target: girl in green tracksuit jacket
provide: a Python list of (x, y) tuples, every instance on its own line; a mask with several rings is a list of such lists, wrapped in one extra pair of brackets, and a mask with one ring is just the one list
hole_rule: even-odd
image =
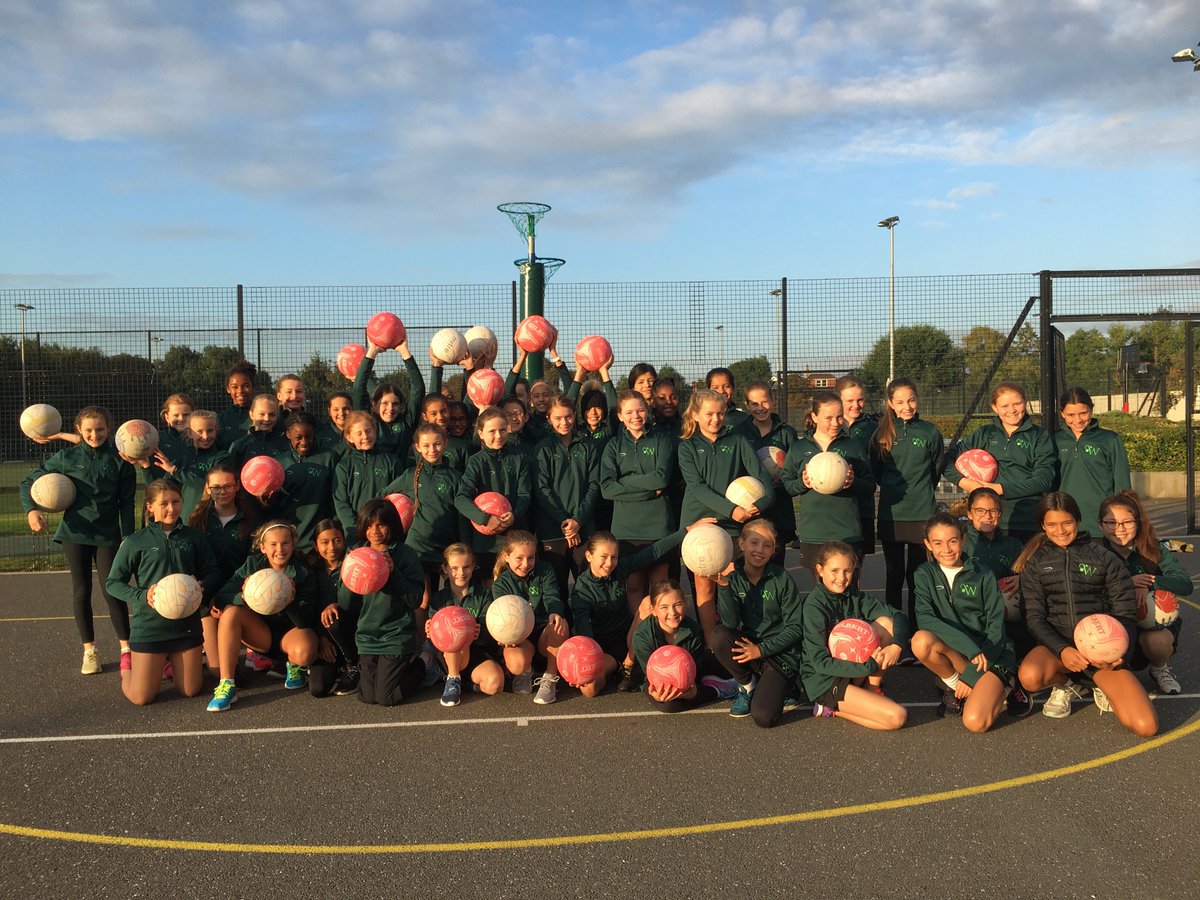
[(71, 575), (75, 624), (83, 645), (82, 674), (98, 674), (102, 669), (96, 648), (92, 614), (93, 562), (100, 577), (101, 590), (123, 654), (129, 653), (129, 610), (123, 602), (109, 593), (105, 585), (121, 539), (134, 531), (134, 500), (136, 477), (132, 466), (121, 458), (110, 440), (111, 422), (108, 411), (98, 405), (80, 409), (73, 430), (83, 438), (80, 443), (57, 452), (29, 474), (20, 485), (19, 495), (30, 529), (36, 533), (48, 528), (46, 514), (35, 505), (30, 492), (34, 482), (45, 474), (56, 473), (68, 476), (75, 487), (75, 501), (64, 511), (53, 540), (62, 546)]
[[(991, 405), (995, 418), (966, 437), (958, 444), (956, 454), (947, 460), (944, 477), (968, 493), (978, 487), (990, 487), (1003, 498), (1004, 506), (1001, 526), (1009, 534), (1024, 542), (1038, 532), (1035, 510), (1042, 496), (1052, 488), (1055, 476), (1055, 453), (1053, 441), (1045, 429), (1034, 424), (1026, 411), (1027, 403), (1024, 388), (1015, 382), (1001, 382), (992, 390)], [(985, 449), (996, 459), (999, 467), (995, 483), (987, 484), (962, 476), (954, 466), (958, 453), (975, 448)]]
[(1054, 432), (1053, 439), (1058, 470), (1057, 489), (1070, 494), (1079, 505), (1083, 522), (1090, 531), (1098, 520), (1100, 504), (1106, 498), (1131, 488), (1130, 472), (1127, 454), (1121, 437), (1118, 433), (1101, 427), (1093, 417), (1094, 404), (1089, 394), (1080, 387), (1066, 389), (1059, 399), (1059, 411), (1066, 428)]
[(267, 393), (262, 393), (255, 396), (250, 405), (250, 417), (251, 429), (232, 443), (229, 449), (229, 455), (240, 468), (252, 457), (262, 455), (278, 459), (290, 451), (290, 445), (286, 437), (278, 428), (280, 413), (279, 403), (275, 396)]
[[(887, 409), (868, 446), (868, 455), (874, 479), (879, 484), (878, 529), (886, 566), (885, 599), (888, 604), (912, 614), (915, 571), (925, 562), (924, 523), (935, 511), (934, 493), (942, 471), (943, 440), (940, 431), (933, 425), (919, 418), (917, 386), (910, 378), (897, 378), (887, 385)], [(908, 603), (904, 597), (904, 586), (908, 585)]]
[(197, 696), (203, 688), (202, 633), (201, 620), (205, 615), (203, 604), (183, 618), (167, 618), (155, 608), (156, 590), (162, 578), (172, 574), (190, 575), (199, 582), (205, 596), (212, 596), (224, 581), (206, 536), (199, 530), (182, 523), (180, 516), (182, 497), (176, 483), (161, 478), (148, 484), (145, 491), (146, 505), (151, 523), (126, 539), (119, 548), (107, 581), (108, 592), (126, 602), (131, 612), (130, 667), (121, 669), (121, 686), (125, 697), (138, 706), (148, 704), (157, 697), (166, 663), (171, 662), (174, 682), (183, 697)]
[(290, 521), (297, 525), (297, 549), (306, 554), (314, 548), (316, 523), (333, 514), (333, 489), (335, 458), (330, 454), (316, 450), (316, 418), (309, 413), (301, 411), (289, 414), (285, 427), (285, 434), (292, 449), (278, 458), (285, 471), (284, 485), (270, 499), (271, 514)]
[[(860, 379), (851, 374), (836, 379), (834, 390), (838, 395), (843, 407), (844, 426), (848, 434), (866, 448), (880, 421), (880, 414), (870, 409), (865, 386)], [(863, 495), (858, 498), (862, 541), (861, 554), (868, 555), (875, 553), (876, 547), (875, 514), (874, 496)]]
[[(797, 439), (797, 431), (773, 413), (770, 387), (765, 381), (755, 381), (745, 387), (745, 399), (749, 417), (741, 426), (742, 433), (746, 436), (761, 461), (770, 448), (776, 448), (785, 454)], [(793, 497), (782, 485), (782, 468), (770, 468), (764, 461), (764, 468), (771, 476), (775, 499), (764, 514), (775, 526), (778, 536), (776, 553), (772, 563), (783, 566), (786, 548), (796, 537), (796, 519)]]
[(1016, 681), (1016, 656), (1004, 628), (1004, 600), (992, 572), (962, 555), (962, 526), (959, 518), (941, 511), (928, 519), (925, 528), (925, 545), (933, 559), (920, 567), (916, 574), (917, 631), (911, 641), (914, 656), (945, 684), (938, 715), (961, 715), (965, 727), (973, 733), (985, 733), (995, 721)]
[[(505, 671), (500, 662), (501, 649), (486, 627), (486, 615), (492, 601), (492, 593), (477, 575), (474, 553), (466, 543), (456, 542), (447, 546), (443, 554), (442, 573), (446, 586), (433, 594), (429, 602), (430, 619), (439, 610), (448, 606), (459, 606), (468, 610), (476, 620), (476, 637), (468, 647), (455, 654), (441, 654), (447, 672), (441, 705), (456, 706), (461, 700), (463, 677), (468, 678), (479, 692), (489, 696), (503, 692)], [(425, 626), (426, 637), (430, 637), (428, 620)]]
[[(907, 717), (906, 709), (883, 695), (882, 687), (884, 673), (898, 662), (903, 647), (908, 643), (909, 623), (904, 613), (852, 586), (858, 557), (851, 546), (842, 541), (830, 541), (820, 549), (815, 562), (818, 582), (804, 600), (803, 619), (802, 681), (807, 696), (814, 701), (813, 714), (817, 718), (838, 717), (875, 730), (896, 730), (903, 726)], [(829, 636), (834, 626), (846, 619), (857, 619), (871, 623), (880, 644), (864, 662), (834, 657), (829, 650)]]
[(378, 446), (375, 419), (371, 414), (357, 409), (347, 417), (345, 435), (349, 448), (334, 470), (334, 486), (333, 503), (335, 516), (342, 524), (349, 542), (356, 543), (362, 538), (353, 532), (360, 508), (369, 500), (384, 496), (386, 489), (400, 473), (401, 467), (394, 454), (385, 451)]
[(222, 462), (229, 462), (236, 472), (240, 472), (240, 466), (230, 457), (230, 452), (219, 445), (217, 417), (209, 410), (196, 410), (190, 416), (188, 422), (189, 439), (187, 444), (173, 455), (168, 454), (168, 460), (161, 464), (165, 472), (181, 486), (183, 502), (182, 516), (189, 519), (204, 494), (207, 475), (211, 468)]
[(426, 393), (424, 378), (409, 349), (407, 342), (402, 342), (396, 349), (401, 355), (409, 382), (409, 395), (407, 399), (395, 385), (387, 382), (381, 383), (368, 396), (368, 386), (371, 379), (376, 358), (383, 348), (368, 341), (367, 350), (358, 368), (351, 390), (352, 402), (355, 410), (369, 411), (374, 416), (378, 443), (381, 449), (398, 456), (402, 468), (411, 440), (411, 436), (419, 417), (420, 401)]
[[(481, 447), (469, 460), (455, 496), (455, 507), (474, 527), (470, 542), (482, 570), (486, 572), (493, 566), (502, 536), (512, 528), (524, 529), (528, 520), (532, 491), (532, 476), (527, 455), (508, 444), (508, 421), (501, 409), (489, 406), (479, 414), (476, 425)], [(475, 505), (476, 497), (485, 492), (495, 492), (505, 496), (512, 510), (501, 515), (491, 515)]]
[(1005, 600), (1005, 625), (1008, 636), (1014, 645), (1018, 661), (1036, 645), (1025, 625), (1019, 589), (1019, 577), (1012, 568), (1023, 548), (1022, 542), (1003, 533), (999, 526), (1003, 505), (1000, 497), (991, 488), (977, 488), (968, 495), (966, 502), (967, 525), (963, 541), (963, 556), (992, 572)]

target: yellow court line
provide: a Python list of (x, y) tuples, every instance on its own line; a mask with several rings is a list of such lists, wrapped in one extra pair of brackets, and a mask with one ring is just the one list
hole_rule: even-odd
[(23, 622), (39, 622), (62, 621), (74, 621), (74, 616), (57, 616), (55, 617), (22, 617), (0, 618), (0, 623)]
[(1192, 608), (1200, 610), (1200, 604), (1198, 604), (1185, 598), (1176, 596), (1176, 599), (1180, 602), (1184, 603)]
[(349, 845), (246, 844), (128, 837), (34, 828), (0, 823), (0, 834), (101, 845), (203, 852), (339, 855), (448, 853), (493, 850), (534, 849), (680, 837), (825, 820), (860, 814), (884, 812), (973, 797), (1060, 778), (1119, 762), (1161, 747), (1200, 731), (1200, 718), (1193, 722), (1120, 751), (1071, 765), (984, 784), (904, 798), (772, 816), (675, 827), (522, 839), (417, 844)]

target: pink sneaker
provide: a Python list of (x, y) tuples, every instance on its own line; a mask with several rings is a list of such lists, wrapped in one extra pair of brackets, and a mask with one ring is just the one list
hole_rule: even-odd
[(132, 666), (131, 657), (131, 651), (127, 649), (121, 651), (119, 669), (122, 672), (130, 671)]
[(162, 681), (173, 681), (173, 665), (169, 659), (164, 666), (162, 677)]
[(248, 649), (245, 651), (245, 664), (246, 668), (259, 673), (272, 671), (273, 665), (272, 660), (268, 657)]

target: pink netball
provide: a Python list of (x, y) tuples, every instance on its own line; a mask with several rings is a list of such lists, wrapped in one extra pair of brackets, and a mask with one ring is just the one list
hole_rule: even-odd
[(994, 456), (987, 451), (980, 448), (974, 448), (965, 451), (959, 455), (955, 463), (956, 470), (966, 478), (984, 483), (993, 483), (998, 473), (998, 464)]
[(351, 592), (361, 595), (370, 594), (380, 590), (387, 582), (391, 571), (386, 557), (380, 552), (368, 547), (359, 547), (347, 553), (341, 565), (341, 581)]
[(399, 317), (389, 312), (380, 312), (373, 316), (366, 325), (366, 336), (371, 343), (386, 349), (394, 349), (406, 340), (406, 330)]
[(474, 370), (468, 380), (466, 389), (468, 397), (477, 408), (481, 409), (498, 404), (503, 397), (504, 389), (504, 378), (492, 368)]
[(1139, 628), (1146, 630), (1173, 623), (1178, 617), (1178, 601), (1174, 593), (1166, 590), (1157, 589), (1149, 590), (1142, 588), (1135, 591), (1137, 599), (1137, 620)]
[(828, 639), (828, 648), (831, 656), (837, 659), (860, 663), (865, 663), (879, 646), (879, 636), (872, 624), (860, 619), (849, 618), (841, 621), (831, 629)]
[(694, 685), (697, 672), (695, 663), (691, 653), (681, 647), (669, 644), (660, 647), (651, 653), (646, 664), (646, 675), (648, 683), (656, 689), (673, 688), (683, 693)]
[(541, 353), (550, 347), (557, 338), (557, 331), (549, 321), (540, 315), (534, 315), (526, 318), (519, 324), (514, 336), (515, 341), (519, 347), (529, 353)]
[(559, 672), (568, 684), (575, 686), (592, 683), (598, 679), (603, 672), (604, 666), (604, 654), (602, 648), (594, 639), (580, 635), (564, 640), (558, 650), (557, 659)]
[(772, 480), (776, 482), (780, 479), (786, 457), (785, 451), (778, 447), (768, 446), (758, 449), (757, 455), (767, 473)]
[[(512, 511), (511, 503), (504, 495), (497, 492), (485, 492), (478, 495), (474, 502), (477, 507), (489, 515), (498, 517)], [(475, 529), (482, 534), (495, 534), (484, 525), (472, 522)]]
[(457, 653), (467, 648), (474, 639), (476, 620), (470, 612), (462, 607), (451, 605), (443, 608), (434, 613), (429, 622), (429, 635), (434, 647), (443, 653)]
[(134, 419), (125, 422), (118, 428), (114, 438), (114, 442), (117, 450), (124, 455), (134, 459), (150, 459), (159, 445), (159, 434), (155, 426), (144, 420)]
[(612, 358), (612, 348), (609, 342), (602, 336), (592, 335), (583, 338), (577, 346), (574, 355), (577, 366), (585, 371), (596, 372)]
[(1093, 665), (1114, 663), (1123, 658), (1128, 648), (1128, 636), (1124, 628), (1118, 620), (1108, 614), (1096, 613), (1084, 617), (1076, 625), (1074, 632), (1074, 641), (1076, 649)]
[(241, 485), (248, 493), (260, 498), (281, 488), (285, 479), (285, 473), (281, 464), (271, 456), (260, 455), (252, 458), (245, 463), (240, 474)]
[(347, 379), (354, 379), (360, 364), (365, 355), (365, 349), (362, 345), (355, 343), (350, 343), (341, 348), (336, 357), (336, 365), (340, 373)]
[(411, 526), (415, 515), (415, 507), (412, 501), (404, 493), (391, 493), (385, 497), (395, 508), (399, 516), (405, 532), (407, 533)]

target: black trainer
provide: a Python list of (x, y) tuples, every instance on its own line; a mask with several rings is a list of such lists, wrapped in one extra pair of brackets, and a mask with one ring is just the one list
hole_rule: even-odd
[(1019, 684), (1015, 684), (1009, 694), (1007, 700), (1007, 711), (1010, 716), (1017, 718), (1023, 718), (1033, 713), (1033, 700)]
[(946, 687), (943, 692), (941, 702), (937, 708), (936, 712), (939, 717), (954, 716), (962, 716), (962, 702), (955, 694), (954, 689)]
[(632, 667), (623, 665), (621, 668), (621, 678), (617, 686), (618, 693), (626, 693), (635, 692), (639, 689), (639, 684)]
[(354, 665), (350, 665), (342, 669), (340, 673), (339, 678), (334, 690), (334, 694), (338, 696), (352, 695), (359, 691), (359, 685), (360, 675), (358, 666)]

